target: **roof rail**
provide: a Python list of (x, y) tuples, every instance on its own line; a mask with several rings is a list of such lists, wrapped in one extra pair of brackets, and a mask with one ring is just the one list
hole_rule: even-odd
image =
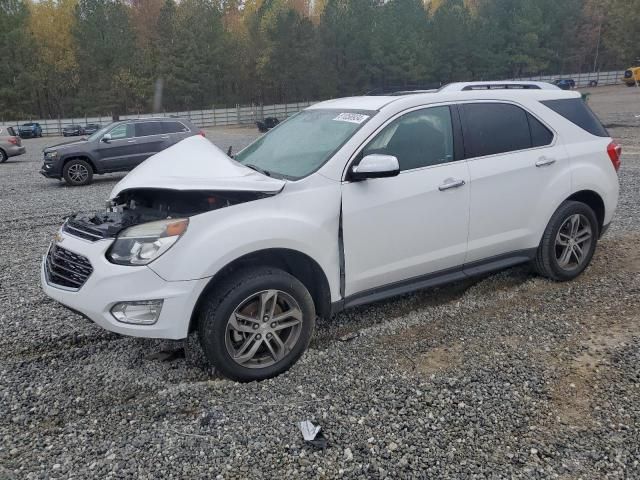
[(378, 87), (363, 94), (366, 96), (397, 96), (432, 92), (437, 91), (437, 89), (441, 87), (441, 83), (433, 83), (429, 84), (415, 85), (389, 86)]
[(461, 91), (484, 90), (502, 90), (506, 89), (513, 90), (555, 90), (560, 88), (547, 82), (527, 81), (489, 81), (487, 82), (459, 82), (446, 85), (439, 90), (442, 91)]

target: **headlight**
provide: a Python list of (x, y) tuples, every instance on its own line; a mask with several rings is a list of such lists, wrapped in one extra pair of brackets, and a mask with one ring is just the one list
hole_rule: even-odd
[(142, 224), (131, 227), (121, 232), (107, 254), (107, 258), (114, 263), (125, 265), (146, 265), (159, 257), (175, 244), (186, 230), (189, 223), (188, 219), (167, 219)]
[(56, 151), (51, 151), (49, 152), (45, 152), (44, 157), (45, 155), (45, 159), (50, 159), (52, 160), (58, 157), (58, 152)]

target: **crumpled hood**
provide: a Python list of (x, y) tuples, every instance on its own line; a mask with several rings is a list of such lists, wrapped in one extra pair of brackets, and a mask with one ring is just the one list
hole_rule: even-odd
[(272, 178), (257, 172), (233, 160), (222, 151), (200, 135), (196, 135), (188, 138), (169, 148), (149, 158), (133, 170), (115, 186), (109, 198), (115, 198), (121, 191), (139, 188), (159, 188), (179, 190), (255, 191), (269, 193), (276, 193), (283, 189), (286, 181)]

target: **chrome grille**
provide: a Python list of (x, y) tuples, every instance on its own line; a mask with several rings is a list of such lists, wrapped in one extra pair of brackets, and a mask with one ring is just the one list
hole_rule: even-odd
[(98, 229), (91, 228), (84, 223), (75, 222), (73, 219), (68, 219), (63, 225), (62, 230), (76, 237), (93, 242), (101, 239), (105, 238), (103, 232)]
[(82, 255), (76, 254), (52, 243), (46, 258), (45, 269), (48, 281), (52, 284), (72, 289), (77, 289), (81, 288), (93, 271), (93, 269), (88, 259)]

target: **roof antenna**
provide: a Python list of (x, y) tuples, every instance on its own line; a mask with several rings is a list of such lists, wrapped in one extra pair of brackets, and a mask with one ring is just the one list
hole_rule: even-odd
[(233, 146), (229, 146), (227, 152), (227, 156), (231, 157), (229, 158), (234, 158), (232, 152)]

